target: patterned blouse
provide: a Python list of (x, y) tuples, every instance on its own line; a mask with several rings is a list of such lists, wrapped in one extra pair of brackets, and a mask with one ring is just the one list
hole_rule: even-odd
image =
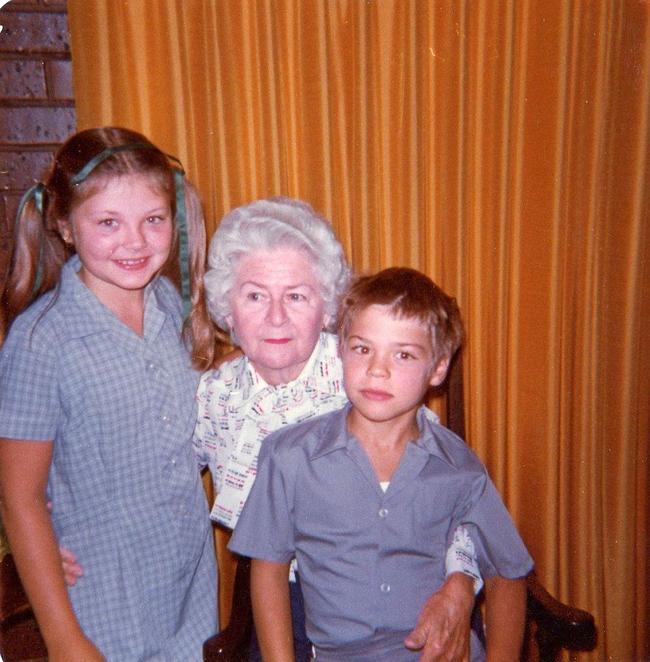
[(274, 386), (267, 384), (257, 372), (247, 357), (242, 356), (202, 375), (197, 394), (198, 418), (194, 436), (194, 448), (200, 463), (210, 468), (217, 497), (211, 513), (212, 519), (231, 528), (235, 527), (256, 476), (258, 455), (263, 439), (272, 432), (286, 425), (300, 422), (342, 407), (347, 401), (343, 386), (342, 366), (337, 351), (336, 336), (322, 332), (310, 358), (298, 378), (288, 383)]

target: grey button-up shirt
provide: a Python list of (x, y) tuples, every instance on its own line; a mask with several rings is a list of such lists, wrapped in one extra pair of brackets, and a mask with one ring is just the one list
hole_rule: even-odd
[(384, 493), (363, 448), (345, 429), (348, 407), (270, 435), (262, 446), (258, 476), (230, 544), (231, 550), (247, 556), (285, 563), (297, 556), (306, 609), (308, 635), (321, 651), (350, 651), (353, 658), (383, 641), (400, 643), (415, 625), (422, 605), (445, 580), (445, 554), (457, 526), (465, 523), (476, 543), (479, 563), (484, 578), (497, 574), (511, 578), (525, 576), (533, 566), (531, 559), (483, 465), (460, 438), (425, 416), (422, 408), (418, 413), (419, 438), (408, 445), (387, 489)]

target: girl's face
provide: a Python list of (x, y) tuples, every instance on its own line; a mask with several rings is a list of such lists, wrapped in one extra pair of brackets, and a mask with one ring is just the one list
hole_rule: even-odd
[(289, 382), (298, 377), (314, 349), (325, 320), (324, 305), (319, 282), (315, 276), (310, 262), (305, 252), (292, 248), (277, 248), (255, 251), (241, 258), (236, 267), (236, 279), (230, 295), (231, 314), (227, 320), (234, 332), (242, 350), (248, 357), (257, 371), (267, 383), (275, 385)]
[(121, 177), (107, 178), (97, 191), (73, 209), (67, 220), (60, 223), (61, 231), (65, 240), (73, 243), (81, 261), (80, 278), (93, 293), (108, 307), (114, 311), (128, 299), (135, 296), (141, 299), (143, 290), (165, 263), (169, 255), (173, 234), (173, 224), (169, 198), (155, 185), (154, 180), (144, 175), (126, 175)]

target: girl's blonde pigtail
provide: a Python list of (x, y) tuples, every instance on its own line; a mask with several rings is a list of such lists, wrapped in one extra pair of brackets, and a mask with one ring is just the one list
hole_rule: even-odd
[(19, 205), (13, 234), (10, 239), (10, 253), (7, 269), (3, 279), (2, 294), (2, 311), (0, 319), (0, 342), (4, 340), (8, 329), (13, 320), (36, 298), (56, 285), (63, 264), (67, 258), (68, 251), (57, 231), (49, 230), (47, 226), (47, 188), (39, 183), (28, 191)]
[(224, 351), (225, 344), (216, 327), (209, 315), (205, 295), (203, 278), (205, 273), (206, 261), (206, 240), (205, 225), (201, 202), (198, 192), (192, 184), (185, 179), (185, 199), (189, 245), (191, 296), (191, 310), (185, 324), (185, 337), (191, 348), (192, 356), (192, 362), (195, 368), (204, 371), (211, 368)]

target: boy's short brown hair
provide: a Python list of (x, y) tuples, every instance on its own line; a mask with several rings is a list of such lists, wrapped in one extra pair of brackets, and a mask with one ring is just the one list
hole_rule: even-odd
[(459, 308), (454, 298), (450, 297), (428, 277), (415, 269), (403, 267), (394, 267), (380, 271), (374, 275), (358, 277), (351, 285), (344, 297), (339, 310), (337, 321), (337, 331), (341, 342), (347, 338), (352, 319), (360, 312), (373, 305), (387, 306), (396, 318), (414, 318), (423, 323), (429, 330), (435, 363), (439, 365), (441, 361), (450, 360), (462, 343), (463, 329)]

